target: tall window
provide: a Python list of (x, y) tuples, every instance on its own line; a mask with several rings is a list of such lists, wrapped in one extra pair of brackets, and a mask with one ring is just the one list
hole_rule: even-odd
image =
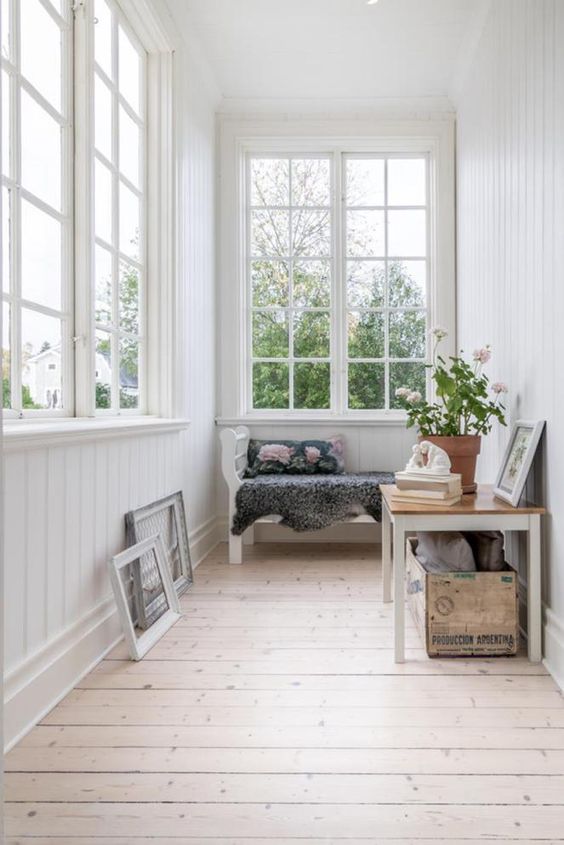
[(143, 356), (143, 325), (141, 304), (145, 275), (144, 229), (145, 207), (144, 185), (145, 181), (145, 51), (124, 25), (112, 0), (96, 0), (94, 38), (95, 192), (94, 228), (95, 232), (96, 356), (96, 408), (118, 410), (139, 407), (140, 360)]
[[(2, 187), (4, 254), (2, 273), (3, 321), (3, 406), (14, 415), (74, 415), (74, 393), (88, 396), (81, 413), (143, 411), (145, 342), (146, 334), (144, 315), (146, 272), (144, 236), (146, 207), (146, 53), (125, 20), (115, 0), (88, 0), (82, 5), (67, 0), (2, 0)], [(75, 348), (90, 347), (89, 368), (74, 368)], [(87, 198), (91, 213), (79, 216), (72, 198), (77, 195)], [(75, 152), (87, 150), (85, 169), (75, 171)], [(88, 270), (75, 271), (75, 262), (84, 255), (92, 256), (81, 265)], [(91, 119), (84, 121), (85, 103), (92, 105)], [(87, 68), (73, 78), (73, 67)], [(89, 314), (74, 312), (75, 304)]]
[[(426, 394), (428, 246), (428, 165), (426, 156), (338, 154), (315, 156), (249, 156), (248, 161), (248, 255), (250, 392), (254, 409), (361, 411), (399, 408), (394, 390), (405, 385)], [(332, 190), (333, 184), (340, 184), (340, 191)]]
[(331, 171), (329, 158), (256, 158), (250, 161), (251, 188), (249, 272), (252, 286), (252, 370), (254, 408), (330, 408), (330, 398), (332, 238), (331, 216)]
[(3, 407), (14, 411), (43, 410), (59, 413), (72, 406), (72, 385), (69, 373), (72, 326), (72, 291), (70, 283), (72, 268), (72, 191), (71, 179), (72, 145), (70, 131), (72, 92), (70, 49), (70, 11), (66, 3), (5, 0), (2, 4), (2, 171), (3, 235)]

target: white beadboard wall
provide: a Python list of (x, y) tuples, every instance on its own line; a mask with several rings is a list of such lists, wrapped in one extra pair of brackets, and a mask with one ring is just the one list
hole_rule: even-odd
[(215, 112), (219, 98), (204, 68), (189, 46), (179, 43), (175, 53), (176, 92), (176, 150), (178, 161), (178, 329), (174, 350), (178, 363), (178, 416), (191, 418), (187, 431), (133, 435), (9, 451), (5, 460), (5, 744), (11, 747), (112, 645), (121, 634), (106, 570), (107, 558), (124, 547), (124, 512), (181, 488), (185, 494), (193, 561), (198, 562), (217, 542), (215, 459), (216, 455), (215, 407), (214, 266), (215, 240)]
[[(564, 451), (561, 438), (564, 403), (562, 384), (564, 293), (564, 17), (563, 0), (493, 0), (466, 81), (455, 96), (458, 115), (457, 140), (458, 178), (458, 326), (460, 347), (468, 350), (487, 342), (493, 343), (494, 357), (489, 370), (494, 379), (508, 382), (510, 418), (547, 419), (544, 452), (536, 463), (533, 485), (550, 512), (545, 520), (544, 547), (545, 654), (548, 667), (564, 686)], [(509, 433), (499, 429), (486, 439), (478, 467), (482, 480), (493, 480)]]

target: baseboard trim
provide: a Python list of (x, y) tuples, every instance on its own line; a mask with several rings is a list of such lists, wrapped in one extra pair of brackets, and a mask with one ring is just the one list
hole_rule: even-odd
[[(93, 669), (123, 638), (113, 597), (108, 597), (71, 626), (52, 639), (43, 647), (14, 668), (4, 679), (4, 730), (5, 752), (19, 741), (65, 697), (85, 675)], [(218, 522), (215, 516), (190, 531), (189, 537), (193, 569), (197, 567), (219, 542)]]
[(544, 607), (545, 618), (544, 631), (544, 653), (545, 655), (543, 663), (559, 687), (564, 691), (564, 625), (549, 607)]

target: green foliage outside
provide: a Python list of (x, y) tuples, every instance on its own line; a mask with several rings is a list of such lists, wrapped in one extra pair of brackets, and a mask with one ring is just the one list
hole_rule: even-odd
[[(389, 318), (389, 353), (391, 358), (424, 358), (426, 351), (425, 311), (421, 310), (397, 311), (375, 311), (356, 308), (348, 313), (348, 400), (350, 409), (369, 410), (385, 407), (385, 363), (353, 360), (381, 358), (385, 356), (385, 320)], [(260, 267), (253, 267), (253, 277), (257, 282), (252, 295), (255, 308), (271, 308), (253, 311), (253, 358), (287, 359), (290, 353), (289, 311), (284, 310), (289, 301), (289, 282), (286, 267), (260, 261)], [(295, 310), (293, 320), (293, 351), (296, 358), (330, 358), (330, 311), (307, 312)], [(253, 369), (253, 391), (254, 407), (258, 409), (281, 409), (289, 407), (290, 364), (255, 362)], [(294, 408), (325, 409), (330, 407), (330, 364), (296, 363), (294, 367)], [(396, 262), (389, 266), (388, 298), (397, 307), (420, 309), (424, 303), (421, 288), (400, 263)], [(389, 363), (389, 402), (391, 409), (403, 407), (394, 391), (406, 383), (426, 395), (426, 368), (424, 363), (398, 361)], [(328, 276), (300, 272), (297, 278), (302, 303), (315, 302), (317, 307), (327, 304)], [(385, 289), (384, 268), (373, 271), (362, 301), (381, 301), (381, 291)]]
[[(139, 330), (139, 278), (138, 271), (130, 265), (122, 264), (119, 283), (119, 329), (129, 335), (136, 335)], [(137, 386), (138, 382), (138, 340), (134, 337), (121, 337), (119, 343), (119, 366), (120, 382), (119, 401), (121, 409), (134, 408), (138, 406)], [(96, 392), (95, 400), (97, 409), (108, 409), (112, 407), (111, 384), (97, 380), (95, 388)], [(109, 313), (106, 304), (109, 289), (111, 298), (111, 279), (106, 279), (102, 284), (102, 297), (96, 313), (97, 321), (108, 321)], [(99, 330), (97, 334), (96, 350), (112, 365), (110, 334)]]

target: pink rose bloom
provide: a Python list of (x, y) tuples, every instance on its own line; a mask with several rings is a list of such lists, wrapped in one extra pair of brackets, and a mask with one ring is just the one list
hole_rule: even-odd
[(281, 463), (284, 465), (288, 465), (294, 453), (294, 449), (282, 444), (266, 444), (260, 448), (258, 459), (264, 462), (269, 461), (276, 461)]
[(411, 391), (406, 398), (407, 402), (412, 405), (417, 404), (422, 400), (422, 394), (418, 391)]
[(404, 387), (396, 388), (395, 395), (398, 398), (407, 398), (411, 392), (410, 388)]
[(486, 364), (490, 360), (491, 356), (491, 347), (488, 345), (479, 349), (474, 350), (473, 355), (473, 360), (482, 364)]
[(502, 382), (496, 382), (491, 385), (491, 389), (493, 393), (497, 394), (506, 393), (508, 392), (508, 388), (506, 384)]
[(330, 438), (329, 441), (332, 447), (332, 451), (334, 455), (338, 455), (340, 456), (344, 454), (344, 445), (343, 441), (341, 437), (337, 437), (333, 438)]
[(307, 446), (304, 450), (308, 464), (312, 464), (316, 463), (319, 459), (321, 455), (320, 451), (317, 447)]

